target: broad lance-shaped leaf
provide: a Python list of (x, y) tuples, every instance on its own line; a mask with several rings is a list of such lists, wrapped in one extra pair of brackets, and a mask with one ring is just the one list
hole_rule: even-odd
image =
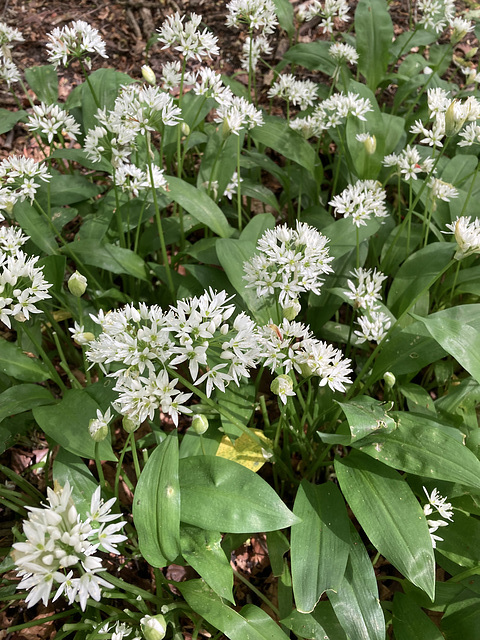
[[(461, 307), (455, 307), (435, 313), (425, 318), (415, 316), (417, 320), (421, 321), (434, 339), (468, 371), (476, 380), (480, 383), (480, 331), (469, 323), (464, 322), (468, 318)], [(470, 311), (474, 313), (479, 317), (480, 305), (467, 305)]]
[(356, 47), (359, 55), (358, 69), (365, 77), (370, 89), (375, 90), (385, 74), (388, 66), (389, 56), (389, 50), (393, 37), (393, 26), (386, 0), (361, 0), (358, 5), (355, 14)]
[(410, 640), (417, 638), (424, 640), (443, 640), (444, 636), (436, 626), (417, 604), (406, 595), (400, 592), (396, 592), (393, 601), (393, 626), (396, 640)]
[(181, 499), (181, 521), (208, 530), (216, 525), (224, 533), (249, 533), (271, 531), (288, 527), (299, 522), (298, 518), (290, 511), (269, 484), (254, 472), (232, 461), (214, 456), (195, 456), (181, 459), (179, 464)]
[(356, 398), (356, 400), (344, 403), (338, 403), (347, 417), (353, 443), (373, 433), (385, 434), (395, 430), (397, 426), (394, 419), (387, 413), (388, 408), (391, 408), (391, 404), (378, 402), (368, 396), (364, 396)]
[(349, 521), (344, 501), (337, 486), (332, 483), (325, 483), (321, 485), (312, 485), (304, 479), (298, 490), (293, 511), (302, 521), (291, 529), (291, 558), (293, 589), (297, 608), (300, 612), (309, 613), (314, 609), (322, 594), (328, 590), (337, 590), (342, 581), (348, 557), (350, 545)]
[(352, 510), (369, 539), (379, 552), (414, 584), (424, 591), (433, 601), (435, 588), (435, 565), (432, 545), (427, 523), (422, 508), (405, 480), (394, 470), (353, 450), (347, 458), (335, 460), (335, 469), (341, 489)]
[(233, 573), (232, 568), (221, 546), (221, 533), (213, 531), (208, 531), (189, 525), (181, 524), (181, 548), (183, 557), (199, 574), (215, 592), (219, 596), (235, 604), (232, 593), (233, 583)]
[(289, 640), (277, 624), (267, 614), (257, 607), (250, 605), (246, 607), (239, 613), (223, 602), (221, 598), (216, 594), (202, 580), (190, 580), (176, 585), (180, 592), (192, 609), (209, 623), (226, 635), (231, 640)]
[(53, 403), (54, 399), (51, 393), (45, 388), (41, 386), (33, 384), (21, 384), (9, 388), (0, 394), (0, 422), (5, 418), (12, 415), (22, 413), (34, 407)]
[(345, 574), (338, 590), (328, 592), (328, 597), (343, 629), (351, 640), (385, 640), (385, 619), (379, 599), (378, 588), (375, 573), (367, 551), (359, 535), (350, 522), (351, 547)]
[(464, 445), (440, 429), (430, 425), (428, 421), (420, 415), (403, 419), (400, 413), (398, 428), (389, 434), (380, 432), (369, 438), (366, 445), (364, 440), (358, 444), (358, 448), (363, 452), (391, 467), (428, 478), (436, 479), (453, 482), (480, 489), (480, 463), (477, 457)]
[(159, 444), (149, 459), (142, 472), (135, 491), (133, 506), (133, 516), (139, 537), (139, 548), (147, 562), (156, 567), (166, 566), (167, 561), (173, 561), (181, 553), (180, 538), (180, 504), (178, 438), (176, 430), (167, 436), (163, 442)]

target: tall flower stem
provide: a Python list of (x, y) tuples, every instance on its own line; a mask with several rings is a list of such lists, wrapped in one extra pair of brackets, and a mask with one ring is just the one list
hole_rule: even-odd
[(105, 479), (101, 462), (99, 452), (99, 442), (95, 442), (95, 462), (99, 478), (99, 482), (102, 489), (106, 487), (107, 485)]
[(47, 355), (40, 343), (36, 339), (34, 335), (26, 323), (23, 323), (22, 328), (37, 350), (41, 358), (41, 359), (48, 369), (52, 378), (64, 393), (67, 389), (60, 376), (56, 370), (51, 360)]
[(175, 300), (175, 292), (166, 247), (158, 203), (154, 181), (152, 162), (152, 155), (149, 131), (147, 132), (145, 137), (146, 141), (147, 151), (146, 155), (151, 185), (151, 188), (155, 212), (155, 216), (160, 242), (162, 258), (166, 273), (167, 284), (172, 300)]
[(238, 227), (241, 232), (242, 228), (242, 204), (241, 187), (241, 183), (240, 162), (241, 150), (240, 141), (240, 137), (238, 134), (237, 145), (237, 209), (238, 223)]

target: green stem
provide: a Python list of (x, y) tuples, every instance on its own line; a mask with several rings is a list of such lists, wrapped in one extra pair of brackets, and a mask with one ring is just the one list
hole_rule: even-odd
[(237, 147), (237, 209), (238, 223), (238, 227), (241, 232), (242, 228), (242, 205), (241, 188), (241, 184), (240, 177), (241, 179), (240, 166), (240, 158), (241, 152), (240, 141), (240, 137), (238, 134)]
[(60, 364), (62, 368), (65, 372), (72, 386), (72, 388), (81, 389), (82, 386), (72, 373), (68, 364), (65, 358), (65, 356), (56, 332), (53, 332), (53, 338), (58, 352), (60, 356)]
[(134, 466), (137, 479), (137, 482), (140, 477), (141, 471), (138, 458), (138, 454), (136, 446), (136, 440), (135, 442), (134, 432), (133, 432), (129, 434), (129, 439), (131, 444), (131, 448), (134, 465)]
[(30, 340), (34, 345), (38, 352), (42, 360), (50, 372), (52, 380), (54, 380), (64, 393), (67, 389), (67, 388), (59, 375), (50, 359), (47, 355), (42, 346), (38, 342), (26, 323), (23, 323), (22, 327)]
[(276, 616), (281, 617), (279, 609), (273, 605), (271, 601), (260, 591), (255, 587), (243, 576), (232, 567), (232, 570), (235, 576), (249, 588), (259, 598), (270, 608), (272, 612), (274, 612)]
[(99, 479), (100, 485), (102, 489), (106, 487), (107, 486), (104, 475), (99, 454), (99, 442), (95, 442), (95, 462)]

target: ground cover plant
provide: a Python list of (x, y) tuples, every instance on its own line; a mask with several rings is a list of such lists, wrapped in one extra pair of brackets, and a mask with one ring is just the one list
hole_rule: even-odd
[[(385, 0), (360, 0), (355, 10), (342, 0), (308, 2), (295, 10), (287, 0), (232, 0), (225, 4), (225, 21), (242, 43), (243, 78), (220, 74), (222, 53), (204, 15), (171, 13), (152, 34), (137, 78), (98, 63), (109, 57), (101, 34), (84, 20), (72, 21), (46, 33), (45, 65), (22, 68), (14, 53), (22, 32), (0, 22), (0, 76), (18, 102), (18, 109), (0, 110), (0, 134), (21, 126), (37, 141), (42, 159), (13, 154), (0, 162), (0, 432), (3, 516), (12, 526), (1, 562), (3, 615), (15, 637), (51, 622), (50, 635), (81, 640), (189, 638), (366, 640), (477, 637), (479, 625), (480, 445), (476, 407), (480, 399), (480, 266), (479, 178), (480, 106), (475, 48), (464, 45), (476, 32), (476, 11), (462, 12), (449, 0), (420, 0), (411, 6), (409, 29), (397, 35)], [(44, 449), (39, 461), (18, 474), (7, 462), (19, 442)], [(247, 576), (236, 559), (240, 548), (262, 556), (262, 574)], [(72, 67), (84, 76), (63, 102), (58, 100), (59, 79)], [(272, 38), (281, 29), (291, 41), (279, 64), (271, 64)], [(318, 40), (297, 43), (301, 23), (317, 22)], [(258, 76), (269, 71), (270, 87), (264, 92)], [(154, 73), (166, 49), (175, 56)]]

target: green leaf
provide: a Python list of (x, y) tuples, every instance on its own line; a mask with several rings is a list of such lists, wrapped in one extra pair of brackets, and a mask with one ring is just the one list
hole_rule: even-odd
[(56, 68), (52, 65), (42, 65), (25, 69), (25, 78), (30, 87), (35, 93), (40, 101), (50, 104), (56, 103), (58, 99), (58, 80)]
[(237, 463), (216, 456), (199, 456), (180, 459), (181, 517), (182, 521), (207, 530), (215, 523), (221, 523), (222, 532), (243, 533), (265, 532), (285, 528), (298, 522), (298, 518), (287, 508), (272, 488), (260, 476)]
[(317, 40), (313, 42), (297, 44), (287, 50), (283, 58), (289, 62), (300, 65), (310, 70), (320, 70), (324, 73), (331, 76), (334, 72), (336, 67), (332, 58), (329, 54), (331, 43), (327, 41)]
[[(463, 307), (453, 307), (431, 315), (426, 318), (416, 318), (425, 325), (430, 334), (443, 349), (457, 360), (472, 376), (476, 381), (480, 383), (480, 330), (465, 322)], [(468, 305), (470, 312), (478, 312), (480, 305)]]
[(0, 111), (0, 134), (6, 133), (12, 129), (18, 121), (22, 119), (26, 114), (25, 110), (11, 111), (1, 108)]
[(107, 160), (102, 158), (100, 162), (95, 162), (89, 159), (86, 153), (83, 149), (57, 149), (49, 156), (55, 158), (60, 158), (75, 162), (86, 168), (97, 171), (102, 171), (110, 173), (113, 171), (112, 166)]
[(435, 585), (435, 566), (432, 545), (427, 523), (422, 508), (405, 480), (394, 470), (374, 460), (352, 451), (347, 458), (335, 460), (335, 468), (341, 489), (357, 519), (372, 543), (380, 553), (414, 584), (426, 592), (433, 601)]
[(143, 259), (132, 251), (113, 244), (98, 244), (90, 240), (80, 240), (68, 244), (62, 248), (62, 251), (71, 254), (74, 258), (77, 256), (86, 264), (101, 268), (116, 274), (126, 274), (142, 280), (147, 280), (146, 269), (146, 265)]
[[(77, 456), (91, 459), (95, 459), (95, 444), (89, 435), (88, 428), (90, 419), (96, 418), (99, 405), (83, 390), (75, 389), (66, 391), (61, 402), (54, 405), (37, 407), (33, 409), (35, 420), (41, 429), (61, 446)], [(113, 452), (109, 441), (106, 439), (99, 443), (98, 450), (100, 459), (117, 462), (117, 458)]]
[(50, 255), (39, 260), (35, 265), (42, 268), (44, 277), (47, 281), (53, 285), (49, 292), (55, 291), (57, 294), (61, 293), (63, 288), (66, 264), (66, 260), (65, 256), (57, 255)]
[[(50, 206), (64, 206), (73, 204), (96, 197), (102, 191), (101, 187), (94, 184), (85, 177), (80, 175), (60, 174), (54, 174), (50, 182)], [(45, 200), (46, 187), (41, 188), (40, 192)]]
[(221, 546), (222, 535), (218, 532), (209, 531), (188, 525), (182, 524), (180, 529), (181, 541), (181, 553), (185, 559), (215, 592), (219, 596), (235, 604), (232, 593), (233, 583), (233, 574), (231, 566)]
[(273, 619), (263, 610), (256, 606), (251, 604), (247, 604), (240, 609), (240, 613), (255, 630), (266, 640), (288, 640), (288, 638)]
[(51, 404), (54, 400), (53, 396), (46, 388), (33, 384), (21, 384), (9, 388), (0, 394), (0, 422), (5, 418), (9, 416), (27, 411), (36, 406)]
[(276, 197), (269, 189), (262, 185), (246, 179), (241, 183), (241, 191), (242, 195), (252, 198), (270, 206), (278, 212), (280, 211), (280, 207)]
[(351, 640), (385, 640), (385, 618), (380, 603), (377, 582), (372, 563), (359, 535), (351, 522), (350, 524), (351, 546), (347, 566), (342, 582), (337, 590), (328, 592), (328, 596), (340, 624)]
[(168, 176), (169, 196), (193, 216), (199, 222), (205, 225), (220, 237), (225, 238), (229, 237), (233, 232), (225, 216), (221, 210), (209, 196), (205, 192), (198, 189), (185, 181), (173, 176)]
[(443, 640), (444, 637), (440, 631), (420, 607), (407, 596), (400, 592), (396, 592), (393, 601), (393, 615), (392, 620), (396, 640), (416, 640), (420, 638), (423, 640)]
[(263, 619), (259, 621), (256, 615), (254, 623), (250, 622), (239, 613), (223, 602), (220, 597), (216, 594), (202, 580), (190, 580), (176, 585), (179, 590), (191, 608), (208, 622), (232, 640), (284, 640), (288, 638), (279, 630), (272, 635), (271, 625), (267, 625), (267, 635), (264, 635)]
[(400, 393), (406, 398), (409, 411), (413, 412), (422, 413), (428, 415), (436, 414), (436, 411), (434, 401), (430, 394), (421, 386), (411, 383), (407, 383), (399, 387)]
[(238, 145), (242, 148), (245, 135), (244, 131), (240, 132), (240, 138), (235, 135), (230, 135), (225, 139), (222, 134), (222, 128), (220, 127), (210, 133), (206, 147), (204, 151), (197, 176), (197, 187), (206, 192), (210, 183), (217, 182), (218, 186), (217, 191), (218, 197), (221, 198), (225, 190), (232, 177), (237, 165), (237, 153)]
[(356, 50), (359, 55), (357, 66), (360, 73), (366, 78), (368, 87), (374, 91), (385, 76), (388, 67), (389, 57), (389, 50), (394, 35), (392, 22), (386, 0), (360, 0), (355, 13)]
[(19, 223), (23, 230), (31, 239), (34, 244), (42, 251), (49, 255), (58, 253), (58, 245), (54, 234), (51, 227), (46, 219), (27, 201), (15, 203), (13, 211), (14, 218)]
[(68, 481), (72, 490), (72, 495), (77, 511), (84, 520), (91, 505), (91, 498), (98, 486), (98, 482), (89, 470), (81, 458), (69, 452), (62, 448), (60, 448), (53, 463), (52, 471), (54, 480), (58, 482), (61, 486), (65, 486), (66, 482)]
[(337, 590), (341, 584), (348, 558), (350, 543), (349, 521), (343, 498), (339, 490), (333, 483), (325, 483), (321, 485), (313, 485), (304, 479), (299, 487), (292, 512), (302, 521), (291, 528), (291, 557), (293, 588), (297, 609), (303, 613), (309, 613), (313, 611), (324, 591)]
[[(231, 386), (227, 387), (223, 393), (216, 393), (217, 403), (229, 412), (243, 424), (247, 425), (254, 411), (255, 405), (256, 392), (254, 384), (247, 384), (242, 382), (241, 387)], [(241, 436), (244, 432), (229, 420), (222, 415), (221, 419), (224, 432), (231, 438), (235, 438)]]
[(250, 131), (250, 137), (255, 141), (275, 150), (287, 158), (296, 162), (305, 168), (313, 175), (315, 175), (315, 169), (316, 157), (313, 147), (298, 133), (290, 128), (286, 121), (276, 116), (264, 116), (265, 122), (263, 126), (256, 127)]
[(454, 248), (451, 243), (443, 243), (437, 242), (428, 245), (407, 258), (396, 274), (389, 291), (387, 301), (387, 306), (395, 317), (400, 316), (411, 304), (414, 299), (430, 284), (434, 282), (435, 278), (451, 260), (454, 252)]
[(181, 553), (180, 540), (180, 501), (178, 439), (177, 432), (173, 431), (157, 447), (150, 457), (141, 474), (135, 492), (133, 506), (133, 516), (139, 539), (139, 548), (144, 558), (152, 565), (156, 567), (164, 567), (168, 561), (173, 561)]
[(391, 403), (383, 403), (363, 395), (355, 400), (344, 403), (338, 403), (346, 415), (352, 438), (352, 443), (359, 440), (373, 433), (385, 434), (394, 431), (397, 426), (395, 421), (387, 412), (391, 407)]
[(309, 614), (303, 614), (295, 610), (286, 618), (284, 618), (280, 621), (283, 625), (292, 630), (295, 634), (301, 638), (307, 638), (315, 640), (347, 640), (347, 637), (340, 624), (334, 612), (331, 603), (324, 601), (318, 603), (313, 613)]
[(27, 356), (16, 344), (0, 338), (0, 372), (8, 375), (16, 379), (28, 382), (40, 382), (49, 379), (50, 375), (47, 368), (40, 360)]
[(276, 14), (281, 28), (286, 31), (289, 37), (293, 37), (294, 33), (294, 16), (293, 7), (289, 0), (273, 0), (276, 8)]
[(289, 550), (290, 545), (287, 539), (283, 533), (279, 531), (274, 531), (270, 532), (267, 532), (266, 537), (269, 557), (273, 575), (277, 577), (281, 576), (284, 570), (284, 554)]
[(437, 551), (456, 564), (467, 569), (472, 569), (479, 566), (480, 562), (480, 547), (478, 544), (480, 533), (480, 521), (476, 518), (466, 514), (458, 510), (455, 510), (452, 523), (450, 522), (438, 532), (443, 540), (437, 544)]

